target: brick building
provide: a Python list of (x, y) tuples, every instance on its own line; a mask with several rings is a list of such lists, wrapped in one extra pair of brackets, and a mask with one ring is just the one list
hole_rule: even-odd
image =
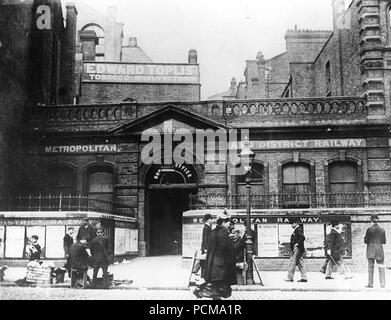
[[(99, 24), (105, 35), (103, 43), (97, 29), (98, 21), (78, 23), (75, 69), (74, 105), (38, 106), (28, 111), (23, 162), (40, 188), (26, 182), (20, 189), (30, 196), (18, 203), (21, 207), (46, 211), (58, 209), (70, 218), (74, 211), (96, 211), (95, 220), (101, 219), (113, 242), (117, 255), (137, 254), (142, 255), (182, 254), (187, 259), (199, 245), (202, 225), (201, 218), (207, 212), (214, 214), (226, 208), (241, 226), (245, 217), (245, 187), (243, 175), (234, 175), (231, 159), (206, 151), (204, 155), (210, 162), (195, 161), (200, 154), (181, 155), (185, 163), (166, 161), (180, 141), (174, 141), (172, 149), (165, 144), (159, 157), (163, 163), (147, 164), (141, 160), (148, 142), (140, 136), (149, 128), (163, 138), (187, 129), (195, 142), (197, 130), (219, 130), (220, 138), (229, 137), (232, 130), (249, 130), (248, 137), (255, 155), (252, 173), (252, 218), (258, 262), (263, 269), (279, 269), (288, 267), (290, 253), (287, 247), (293, 218), (301, 221), (307, 240), (307, 262), (313, 271), (324, 261), (323, 242), (327, 231), (326, 222), (337, 221), (342, 222), (348, 249), (347, 261), (357, 269), (366, 267), (363, 239), (371, 212), (379, 213), (388, 236), (391, 224), (391, 177), (389, 115), (389, 15), (391, 0), (354, 0), (346, 11), (342, 0), (333, 2), (334, 22), (333, 31), (289, 30), (286, 34), (287, 52), (267, 60), (260, 52), (255, 61), (246, 61), (245, 82), (237, 84), (233, 79), (229, 91), (215, 96), (213, 100), (199, 101), (199, 80), (196, 53), (190, 50), (188, 64), (153, 64), (137, 47), (134, 39), (127, 43), (128, 53), (121, 44), (121, 25), (115, 22), (112, 10), (105, 23), (112, 26), (118, 40), (107, 42), (107, 27)], [(124, 218), (121, 222), (109, 218), (113, 214)], [(391, 247), (388, 243), (385, 256), (391, 257)], [(110, 214), (103, 216), (98, 214), (103, 209)], [(133, 55), (144, 61), (132, 62)], [(108, 42), (118, 49), (108, 48)]]

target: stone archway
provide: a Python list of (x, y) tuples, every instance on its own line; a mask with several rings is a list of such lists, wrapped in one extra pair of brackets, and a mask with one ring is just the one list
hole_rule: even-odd
[(147, 242), (147, 255), (151, 256), (170, 255), (179, 255), (182, 251), (182, 214), (189, 209), (189, 195), (197, 193), (198, 179), (198, 175), (196, 170), (192, 165), (186, 164), (174, 164), (170, 165), (152, 165), (148, 169), (145, 176), (145, 239)]

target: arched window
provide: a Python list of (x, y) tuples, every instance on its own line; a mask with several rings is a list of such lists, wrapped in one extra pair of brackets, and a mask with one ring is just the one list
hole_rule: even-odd
[(57, 195), (61, 194), (66, 195), (76, 194), (76, 178), (75, 169), (69, 166), (57, 166), (49, 168), (48, 173), (47, 182), (48, 191), (50, 194)]
[(101, 166), (103, 167), (97, 166), (99, 167), (93, 167), (88, 170), (88, 195), (92, 198), (98, 199), (111, 202), (113, 199), (113, 187), (114, 183), (113, 174), (113, 169), (109, 166)]
[(352, 162), (342, 161), (338, 161), (333, 163), (329, 165), (329, 171), (330, 201), (332, 205), (343, 205), (345, 206), (356, 205), (360, 200), (357, 193), (358, 188), (357, 165)]
[(283, 201), (284, 207), (308, 207), (310, 203), (310, 168), (308, 164), (302, 163), (290, 163), (283, 166), (282, 170), (283, 192)]

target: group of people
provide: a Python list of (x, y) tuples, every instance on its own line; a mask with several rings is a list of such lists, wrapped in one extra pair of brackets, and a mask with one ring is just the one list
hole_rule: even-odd
[[(89, 218), (85, 218), (78, 231), (75, 243), (73, 237), (74, 231), (74, 227), (69, 227), (67, 233), (63, 239), (64, 251), (67, 261), (65, 266), (72, 280), (72, 286), (77, 286), (77, 278), (85, 276), (89, 266), (92, 266), (93, 272), (92, 287), (97, 287), (97, 276), (100, 268), (102, 269), (103, 279), (103, 288), (109, 288), (108, 267), (112, 259), (112, 253), (109, 239), (104, 235), (104, 231), (99, 224), (95, 227), (90, 223)], [(75, 276), (71, 274), (75, 272)]]
[[(205, 281), (194, 290), (194, 294), (199, 298), (206, 297), (218, 300), (230, 297), (232, 292), (231, 285), (242, 283), (246, 268), (244, 239), (239, 230), (235, 228), (229, 216), (224, 213), (218, 216), (216, 222), (216, 228), (212, 228), (212, 217), (209, 213), (204, 216), (204, 224), (201, 247), (201, 255), (191, 272), (196, 273), (201, 269), (201, 276)], [(346, 242), (343, 236), (343, 225), (336, 221), (329, 225), (330, 231), (325, 240), (325, 250), (326, 260), (320, 271), (325, 274), (325, 280), (335, 279), (331, 276), (336, 269), (343, 274), (345, 279), (353, 278), (343, 260), (347, 250)], [(373, 288), (374, 269), (375, 261), (378, 265), (381, 288), (385, 288), (385, 271), (383, 246), (386, 242), (385, 230), (379, 226), (379, 215), (371, 215), (371, 226), (367, 229), (364, 242), (367, 246), (368, 272), (368, 287)], [(301, 275), (299, 282), (308, 282), (303, 256), (305, 255), (305, 237), (299, 223), (293, 222), (290, 243), (290, 248), (292, 252), (286, 281), (293, 282), (296, 266), (299, 270)]]
[[(374, 213), (371, 217), (371, 226), (366, 230), (366, 234), (364, 238), (364, 242), (367, 246), (368, 274), (368, 288), (373, 288), (374, 283), (374, 268), (375, 262), (378, 264), (380, 284), (382, 288), (385, 288), (385, 276), (384, 253), (383, 246), (386, 242), (385, 230), (379, 226), (379, 217)], [(330, 224), (330, 232), (327, 236), (325, 242), (325, 248), (326, 260), (320, 271), (325, 274), (325, 280), (335, 279), (331, 275), (336, 268), (347, 280), (353, 278), (343, 260), (346, 253), (346, 242), (342, 235), (343, 227), (339, 222), (335, 221)], [(304, 264), (303, 256), (305, 252), (304, 241), (305, 243), (305, 237), (298, 223), (293, 223), (293, 232), (291, 236), (290, 246), (292, 251), (288, 274), (286, 281), (293, 282), (295, 270), (297, 265), (301, 275), (299, 282), (307, 282), (307, 276)]]
[(231, 285), (237, 284), (241, 284), (242, 280), (242, 272), (245, 267), (244, 250), (244, 241), (242, 236), (240, 230), (236, 229), (229, 216), (224, 213), (216, 218), (216, 227), (212, 230), (212, 218), (209, 213), (204, 216), (204, 224), (201, 247), (201, 254), (205, 255), (205, 259), (200, 261), (200, 265), (196, 265), (192, 272), (198, 272), (198, 269), (201, 268), (201, 277), (206, 281), (195, 289), (194, 293), (198, 298), (207, 297), (217, 300), (230, 297), (232, 292)]
[[(88, 218), (85, 218), (77, 233), (75, 243), (73, 236), (75, 229), (74, 227), (68, 227), (67, 232), (63, 239), (63, 243), (64, 253), (67, 261), (64, 267), (68, 272), (70, 278), (72, 279), (71, 284), (77, 287), (79, 279), (87, 276), (86, 274), (90, 265), (93, 269), (92, 287), (97, 287), (97, 282), (99, 269), (102, 269), (103, 279), (103, 288), (109, 288), (108, 268), (113, 258), (109, 239), (105, 235), (99, 223), (94, 227), (90, 222)], [(31, 263), (42, 263), (41, 259), (42, 249), (38, 242), (39, 238), (36, 234), (29, 238), (29, 243), (25, 249)]]

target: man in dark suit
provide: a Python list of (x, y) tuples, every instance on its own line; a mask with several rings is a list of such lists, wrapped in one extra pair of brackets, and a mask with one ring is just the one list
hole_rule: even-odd
[[(202, 230), (201, 252), (202, 255), (205, 255), (208, 250), (208, 246), (211, 230), (212, 232), (212, 216), (208, 213), (207, 212), (202, 220), (204, 223), (204, 227)], [(201, 277), (204, 278), (204, 272), (205, 260), (196, 260), (195, 265), (194, 263), (193, 273), (197, 273), (201, 270)]]
[(88, 237), (84, 236), (70, 247), (70, 256), (69, 256), (71, 268), (76, 270), (76, 274), (71, 276), (71, 287), (75, 287), (77, 281), (84, 277), (85, 278), (87, 277), (86, 272), (87, 274), (88, 267), (89, 255), (87, 251), (87, 238)]
[(327, 266), (326, 271), (325, 279), (329, 280), (333, 279), (332, 274), (335, 265), (344, 275), (344, 279), (351, 279), (352, 277), (349, 273), (344, 263), (343, 257), (346, 251), (346, 244), (341, 234), (342, 232), (342, 225), (335, 221), (330, 225), (332, 226), (331, 231), (327, 238), (327, 244), (326, 248), (329, 259)]
[(64, 267), (65, 268), (67, 269), (69, 275), (70, 275), (70, 271), (71, 265), (69, 257), (70, 255), (70, 249), (74, 241), (73, 239), (74, 227), (68, 227), (67, 232), (63, 239), (63, 243), (64, 255), (67, 260), (67, 261)]
[(385, 272), (384, 257), (383, 244), (386, 244), (386, 237), (384, 229), (378, 225), (379, 219), (378, 215), (371, 215), (371, 226), (367, 229), (366, 234), (364, 239), (364, 243), (367, 244), (367, 253), (366, 253), (368, 261), (368, 287), (373, 289), (374, 275), (374, 266), (376, 260), (379, 270), (379, 275), (381, 287), (385, 289)]
[(88, 218), (84, 218), (83, 221), (83, 222), (78, 231), (77, 238), (77, 240), (79, 240), (83, 237), (86, 237), (88, 244), (90, 243), (92, 239), (96, 237), (96, 232), (94, 227), (90, 222)]
[(305, 249), (304, 245), (305, 237), (298, 223), (296, 221), (291, 225), (294, 230), (291, 236), (290, 247), (292, 251), (292, 255), (288, 271), (288, 275), (285, 280), (289, 282), (294, 282), (294, 275), (296, 266), (298, 267), (301, 274), (301, 278), (298, 282), (307, 282), (307, 276), (304, 264), (303, 253), (304, 255)]
[(104, 233), (102, 229), (97, 229), (97, 237), (91, 240), (90, 248), (94, 263), (93, 270), (93, 278), (92, 283), (93, 287), (96, 287), (97, 277), (98, 272), (100, 268), (102, 268), (103, 278), (103, 286), (106, 290), (109, 286), (108, 277), (108, 268), (111, 258), (111, 250), (109, 240), (108, 238), (104, 236)]

